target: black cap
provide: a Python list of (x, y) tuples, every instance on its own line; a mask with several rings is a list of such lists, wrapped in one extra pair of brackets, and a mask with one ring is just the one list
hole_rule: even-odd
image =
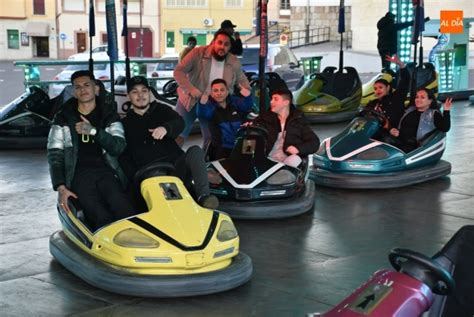
[(232, 20), (224, 20), (221, 24), (221, 28), (234, 28), (237, 26), (235, 25), (230, 21)]
[(149, 89), (150, 87), (148, 80), (145, 77), (141, 76), (134, 76), (128, 81), (127, 86), (127, 92), (129, 92), (137, 85), (142, 85)]

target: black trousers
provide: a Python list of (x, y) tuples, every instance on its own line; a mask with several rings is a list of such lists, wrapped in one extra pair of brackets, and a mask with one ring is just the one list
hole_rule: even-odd
[(85, 217), (87, 223), (94, 231), (99, 228), (114, 221), (130, 216), (134, 213), (134, 210), (128, 196), (123, 190), (118, 179), (115, 176), (112, 169), (107, 166), (102, 167), (90, 168), (77, 168), (72, 184), (72, 191), (76, 193), (83, 209)]
[(191, 147), (183, 154), (178, 158), (174, 164), (175, 168), (175, 175), (181, 179), (189, 191), (194, 194), (196, 199), (204, 195), (209, 195), (210, 192), (203, 149), (196, 145)]
[(382, 69), (390, 70), (390, 62), (385, 59), (387, 55), (391, 56), (395, 53), (392, 54), (390, 51), (386, 50), (380, 51), (379, 49), (379, 54), (381, 58), (381, 63)]

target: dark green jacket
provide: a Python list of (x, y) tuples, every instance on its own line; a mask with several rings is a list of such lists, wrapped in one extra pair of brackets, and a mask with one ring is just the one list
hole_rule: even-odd
[[(47, 149), (47, 154), (52, 184), (55, 191), (59, 186), (64, 184), (67, 188), (71, 188), (71, 184), (74, 176), (77, 161), (78, 153), (79, 136), (75, 129), (75, 124), (81, 120), (76, 111), (78, 103), (76, 98), (71, 98), (54, 117), (48, 138)], [(104, 156), (107, 163), (116, 173), (125, 188), (127, 180), (119, 165), (117, 157), (123, 152), (126, 146), (123, 127), (119, 116), (116, 111), (114, 103), (104, 103), (101, 98), (97, 97), (96, 100), (97, 107), (101, 107), (102, 117), (101, 121), (97, 129), (97, 133), (94, 138), (102, 147)]]

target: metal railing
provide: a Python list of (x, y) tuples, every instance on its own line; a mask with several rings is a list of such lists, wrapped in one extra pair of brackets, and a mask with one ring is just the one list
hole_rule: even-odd
[(291, 31), (290, 34), (288, 44), (290, 48), (295, 48), (303, 46), (309, 45), (326, 42), (330, 42), (330, 27), (320, 27), (307, 30), (303, 30)]
[[(23, 67), (24, 73), (24, 84), (25, 88), (32, 85), (40, 86), (46, 89), (51, 84), (66, 84), (71, 82), (68, 80), (41, 80), (41, 75), (38, 66), (67, 65), (88, 65), (88, 60), (83, 61), (65, 60), (20, 60), (13, 62), (14, 66)], [(133, 70), (133, 65), (156, 63), (160, 60), (157, 58), (135, 58), (130, 60), (131, 67)], [(94, 64), (107, 64), (110, 62), (106, 60), (94, 60)], [(154, 77), (148, 78), (150, 81), (165, 80), (164, 76), (160, 78)], [(125, 63), (124, 59), (118, 61), (114, 61), (114, 63)], [(131, 76), (140, 74), (146, 76), (146, 73), (135, 73)], [(111, 81), (109, 80), (101, 80), (106, 83)]]

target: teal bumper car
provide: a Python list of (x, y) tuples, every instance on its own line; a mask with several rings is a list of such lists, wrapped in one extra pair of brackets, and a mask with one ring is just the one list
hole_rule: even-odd
[(379, 141), (372, 138), (382, 126), (384, 117), (377, 112), (369, 111), (363, 116), (357, 117), (339, 134), (323, 141), (319, 149), (313, 156), (313, 168), (309, 176), (318, 185), (339, 188), (377, 189), (402, 187), (442, 177), (448, 175), (451, 170), (451, 164), (441, 159), (446, 146), (446, 133), (435, 130), (430, 133), (421, 141), (416, 149), (407, 153), (390, 144)]

